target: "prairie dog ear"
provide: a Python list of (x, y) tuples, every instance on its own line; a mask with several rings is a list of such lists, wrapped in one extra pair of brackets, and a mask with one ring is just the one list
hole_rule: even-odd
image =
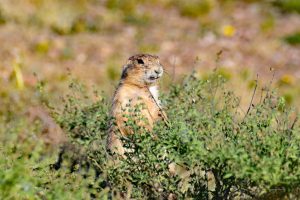
[(133, 63), (133, 61), (129, 59), (129, 61), (128, 59), (126, 65), (134, 64)]

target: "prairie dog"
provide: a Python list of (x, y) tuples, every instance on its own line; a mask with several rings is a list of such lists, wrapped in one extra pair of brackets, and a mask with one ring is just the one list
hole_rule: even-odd
[(123, 69), (120, 81), (113, 98), (110, 114), (114, 121), (111, 126), (108, 132), (107, 147), (111, 152), (124, 156), (125, 150), (121, 141), (118, 137), (118, 132), (125, 136), (129, 134), (134, 134), (130, 127), (124, 125), (128, 119), (127, 116), (131, 114), (129, 110), (139, 105), (143, 105), (139, 113), (145, 120), (135, 120), (136, 124), (145, 128), (150, 131), (152, 130), (154, 123), (162, 118), (162, 115), (167, 116), (161, 111), (160, 106), (157, 81), (162, 77), (164, 71), (163, 67), (160, 63), (158, 56), (147, 54), (138, 54), (129, 58)]

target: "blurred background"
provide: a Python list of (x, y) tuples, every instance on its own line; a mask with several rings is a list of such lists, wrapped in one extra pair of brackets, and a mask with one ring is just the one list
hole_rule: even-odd
[[(151, 53), (159, 56), (166, 72), (160, 83), (161, 89), (168, 92), (172, 83), (180, 83), (184, 75), (194, 73), (205, 80), (214, 71), (226, 79), (228, 88), (234, 91), (237, 96), (241, 97), (241, 111), (247, 112), (257, 80), (258, 84), (253, 103), (259, 101), (270, 85), (282, 96), (280, 105), (300, 107), (300, 0), (127, 0), (0, 0), (0, 156), (0, 184), (0, 195), (12, 199), (83, 199), (75, 195), (89, 195), (90, 182), (78, 174), (59, 171), (49, 170), (49, 166), (56, 161), (59, 150), (58, 146), (66, 137), (49, 112), (49, 107), (55, 107), (54, 111), (68, 104), (61, 97), (71, 93), (75, 98), (69, 83), (80, 83), (87, 85), (78, 91), (87, 103), (82, 106), (97, 103), (104, 96), (111, 97), (120, 77), (121, 70), (129, 56), (138, 53)], [(95, 89), (105, 93), (92, 93)], [(77, 120), (70, 115), (69, 121)], [(100, 192), (95, 189), (95, 195)], [(43, 104), (49, 105), (47, 109)], [(291, 121), (296, 121), (294, 116)]]
[(183, 75), (195, 71), (197, 75), (204, 77), (214, 69), (218, 67), (218, 72), (226, 78), (233, 89), (241, 97), (244, 104), (248, 106), (257, 75), (260, 89), (270, 82), (275, 86), (283, 97), (287, 104), (299, 106), (300, 88), (300, 0), (294, 0), (155, 0), (149, 1), (139, 0), (0, 0), (0, 100), (1, 106), (0, 115), (6, 117), (13, 113), (21, 110), (25, 112), (33, 105), (38, 104), (35, 100), (37, 96), (36, 91), (37, 82), (41, 79), (52, 101), (59, 103), (59, 97), (66, 92), (69, 73), (89, 87), (95, 87), (111, 94), (115, 87), (120, 76), (121, 68), (129, 56), (138, 53), (150, 53), (159, 55), (167, 72), (161, 84), (163, 89), (167, 91), (171, 82), (180, 80)]

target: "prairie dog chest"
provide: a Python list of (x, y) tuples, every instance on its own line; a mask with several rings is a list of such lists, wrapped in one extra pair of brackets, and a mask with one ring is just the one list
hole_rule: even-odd
[(159, 94), (158, 87), (156, 86), (153, 86), (149, 87), (149, 90), (155, 101), (160, 105)]
[(134, 107), (135, 105), (144, 104), (149, 111), (152, 112), (158, 112), (159, 110), (158, 104), (160, 106), (159, 94), (158, 87), (156, 86), (150, 86), (149, 88), (137, 89), (138, 88), (125, 87), (121, 88), (117, 93), (113, 101), (120, 102), (120, 104), (123, 109), (129, 106)]
[(155, 122), (159, 117), (160, 111), (160, 109), (161, 103), (159, 99), (159, 94), (158, 87), (156, 86), (152, 86), (150, 87), (149, 88), (148, 93), (150, 92), (148, 102), (148, 107), (150, 114), (152, 117)]

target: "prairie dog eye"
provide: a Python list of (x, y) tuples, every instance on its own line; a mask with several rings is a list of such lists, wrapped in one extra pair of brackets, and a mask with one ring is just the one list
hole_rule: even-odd
[(144, 64), (144, 61), (141, 59), (137, 59), (139, 65), (140, 64)]

